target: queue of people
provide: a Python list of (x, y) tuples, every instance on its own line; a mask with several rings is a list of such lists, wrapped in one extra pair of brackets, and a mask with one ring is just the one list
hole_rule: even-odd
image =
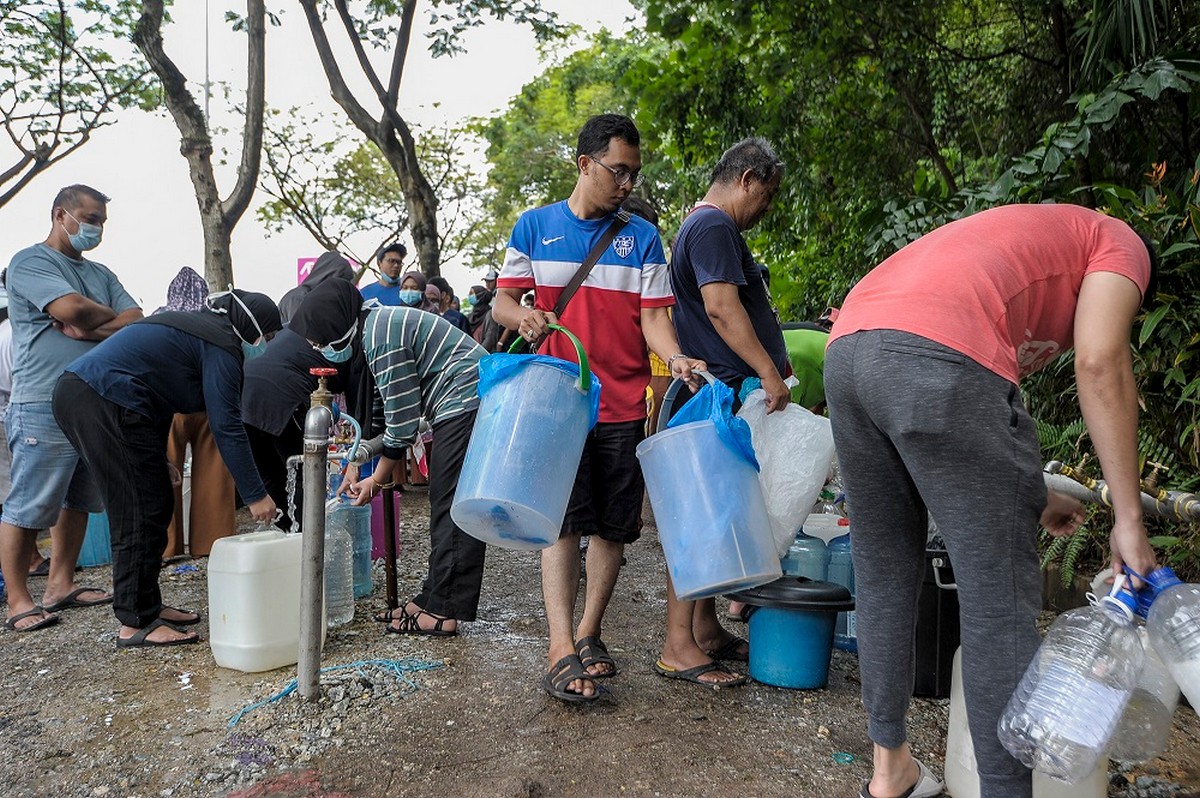
[[(769, 142), (753, 137), (737, 142), (716, 160), (708, 190), (683, 219), (668, 258), (655, 224), (622, 208), (643, 179), (640, 133), (628, 117), (605, 113), (588, 119), (578, 135), (571, 196), (520, 215), (501, 266), (458, 300), (448, 282), (404, 269), (405, 246), (391, 242), (377, 253), (378, 281), (358, 290), (352, 266), (335, 252), (323, 255), (307, 280), (280, 300), (234, 289), (146, 317), (112, 272), (85, 254), (101, 243), (108, 198), (87, 186), (70, 186), (54, 198), (48, 239), (14, 255), (6, 276), (12, 343), (11, 397), (4, 418), (12, 480), (0, 517), (0, 562), (8, 589), (6, 628), (29, 633), (59, 622), (61, 610), (113, 603), (120, 648), (195, 644), (199, 612), (165, 605), (157, 580), (175, 507), (166, 453), (173, 421), (202, 413), (229, 478), (256, 519), (271, 520), (283, 506), (286, 460), (300, 451), (300, 427), (315, 365), (337, 368), (334, 382), (367, 435), (383, 434), (384, 453), (369, 477), (350, 472), (340, 489), (361, 505), (395, 480), (424, 418), (437, 442), (429, 463), (431, 557), (421, 592), (377, 618), (388, 633), (445, 637), (477, 617), (486, 546), (457, 528), (449, 514), (478, 405), (479, 362), (517, 337), (543, 354), (572, 359), (568, 343), (550, 329), (560, 322), (580, 338), (602, 386), (599, 421), (588, 436), (559, 540), (541, 553), (542, 598), (549, 632), (541, 688), (564, 703), (590, 703), (623, 666), (610, 652), (603, 628), (627, 549), (641, 537), (644, 484), (634, 450), (646, 432), (651, 353), (672, 378), (698, 389), (705, 370), (735, 389), (756, 380), (772, 413), (791, 402), (789, 351), (765, 279), (743, 236), (767, 214), (784, 178), (784, 165)], [(823, 397), (806, 394), (805, 405), (827, 401), (854, 528), (860, 672), (875, 765), (862, 797), (937, 796), (942, 785), (909, 751), (905, 722), (913, 675), (913, 633), (928, 515), (935, 514), (955, 566), (962, 616), (965, 696), (984, 796), (1031, 796), (1030, 774), (999, 745), (995, 721), (1037, 647), (1038, 575), (1036, 528), (1069, 535), (1084, 517), (1078, 504), (1043, 487), (1033, 422), (1020, 399), (1019, 380), (1073, 348), (1080, 406), (1113, 496), (1112, 564), (1148, 573), (1156, 560), (1141, 519), (1136, 448), (1137, 403), (1128, 342), (1135, 315), (1154, 298), (1155, 250), (1126, 224), (1077, 206), (1036, 205), (995, 208), (937, 229), (884, 261), (851, 291), (814, 360), (824, 354)], [(667, 576), (663, 645), (654, 670), (663, 677), (708, 686), (738, 686), (750, 644), (721, 625), (713, 601), (680, 602)], [(74, 582), (86, 515), (107, 507), (112, 535), (114, 591)], [(50, 528), (53, 548), (43, 595), (36, 601), (27, 586), (37, 533)], [(588, 538), (584, 605), (577, 607), (582, 537)]]

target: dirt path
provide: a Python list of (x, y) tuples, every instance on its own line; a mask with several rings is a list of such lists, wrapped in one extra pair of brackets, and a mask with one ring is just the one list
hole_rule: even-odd
[[(604, 635), (623, 669), (602, 701), (585, 708), (565, 706), (541, 693), (536, 683), (545, 665), (537, 555), (490, 550), (480, 617), (457, 638), (439, 641), (382, 635), (369, 613), (382, 604), (382, 586), (358, 604), (353, 623), (329, 633), (323, 661), (327, 667), (377, 659), (431, 669), (407, 672), (410, 686), (375, 669), (333, 671), (322, 677), (327, 696), (310, 706), (293, 694), (246, 714), (232, 729), (227, 725), (234, 713), (283, 689), (295, 671), (245, 674), (216, 667), (207, 645), (151, 651), (117, 651), (113, 644), (116, 624), (107, 608), (69, 611), (57, 627), (33, 634), (0, 633), (0, 747), (0, 796), (229, 796), (233, 798), (336, 796), (852, 796), (869, 772), (870, 756), (853, 657), (835, 651), (827, 691), (789, 691), (756, 684), (723, 692), (667, 681), (653, 674), (665, 609), (660, 552), (651, 526), (645, 538), (629, 550)], [(1128, 773), (1114, 771), (1110, 796), (1181, 795), (1200, 792), (1200, 723), (1190, 709), (1178, 711), (1168, 756)], [(414, 593), (427, 551), (427, 500), (414, 492), (403, 501), (402, 597)], [(913, 749), (940, 772), (949, 702), (916, 699), (912, 716)], [(170, 565), (163, 573), (167, 602), (204, 609), (207, 605), (205, 560)], [(106, 567), (85, 571), (86, 582), (108, 584)], [(833, 757), (844, 752), (854, 758), (843, 765)]]

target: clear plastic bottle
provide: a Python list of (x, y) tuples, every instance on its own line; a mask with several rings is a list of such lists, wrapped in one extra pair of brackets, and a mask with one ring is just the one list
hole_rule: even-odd
[[(855, 579), (851, 554), (851, 534), (844, 534), (830, 540), (828, 544), (829, 562), (827, 570), (827, 580), (842, 585), (851, 591), (852, 596), (856, 594)], [(838, 612), (835, 629), (834, 646), (841, 650), (857, 654), (857, 645), (855, 615), (854, 611)]]
[(1106, 752), (1142, 670), (1145, 654), (1134, 623), (1135, 597), (1117, 583), (1111, 595), (1101, 598), (1096, 605), (1069, 611), (1055, 621), (1027, 669), (998, 723), (998, 736), (1005, 748), (1024, 765), (1071, 785), (1088, 776)]
[(334, 526), (343, 529), (350, 535), (353, 549), (353, 577), (354, 599), (362, 598), (370, 594), (372, 589), (371, 530), (371, 509), (369, 505), (355, 506), (344, 498), (334, 503), (327, 504), (326, 520), (327, 528)]
[(353, 553), (352, 542), (349, 532), (344, 528), (327, 523), (325, 533), (324, 574), (327, 627), (331, 628), (346, 624), (352, 620), (354, 612), (353, 577)]
[(1146, 579), (1155, 592), (1147, 617), (1147, 629), (1151, 643), (1181, 691), (1194, 707), (1200, 706), (1200, 584), (1182, 583), (1169, 568), (1163, 567), (1150, 574)]
[(1146, 627), (1138, 626), (1138, 633), (1145, 651), (1145, 662), (1139, 681), (1129, 700), (1109, 752), (1110, 758), (1123, 763), (1140, 763), (1156, 758), (1165, 750), (1171, 731), (1173, 714), (1178, 702), (1180, 692), (1169, 672), (1149, 641)]

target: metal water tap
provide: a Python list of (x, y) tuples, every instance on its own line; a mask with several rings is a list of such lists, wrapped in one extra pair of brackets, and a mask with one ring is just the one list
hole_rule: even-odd
[(308, 370), (310, 374), (318, 377), (318, 387), (312, 392), (310, 397), (312, 406), (319, 405), (332, 410), (333, 399), (334, 394), (328, 390), (327, 383), (328, 378), (337, 374), (336, 368), (315, 367)]
[(1165, 501), (1168, 497), (1168, 491), (1158, 488), (1158, 478), (1160, 472), (1169, 472), (1170, 468), (1157, 462), (1147, 461), (1145, 464), (1151, 468), (1151, 473), (1141, 481), (1141, 488), (1145, 493), (1154, 497), (1159, 501)]

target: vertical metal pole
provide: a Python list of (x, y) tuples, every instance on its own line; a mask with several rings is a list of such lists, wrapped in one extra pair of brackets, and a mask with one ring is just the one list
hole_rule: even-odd
[(397, 554), (396, 535), (397, 531), (394, 504), (394, 487), (386, 487), (382, 489), (383, 520), (385, 560), (385, 574), (387, 605), (390, 610), (398, 607), (397, 572), (396, 566)]
[(325, 505), (327, 470), (327, 455), (332, 414), (328, 407), (314, 404), (305, 416), (303, 465), (304, 495), (302, 517), (302, 567), (300, 637), (297, 671), (298, 689), (302, 697), (308, 700), (319, 699), (319, 673), (323, 635), (323, 616)]

